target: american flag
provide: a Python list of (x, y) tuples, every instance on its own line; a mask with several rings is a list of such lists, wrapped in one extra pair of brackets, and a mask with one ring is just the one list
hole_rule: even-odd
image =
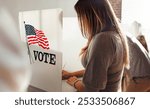
[(49, 49), (49, 44), (47, 36), (46, 38), (43, 31), (42, 30), (38, 30), (31, 25), (27, 24), (25, 24), (25, 27), (27, 39), (29, 45), (33, 44), (37, 44), (44, 49)]

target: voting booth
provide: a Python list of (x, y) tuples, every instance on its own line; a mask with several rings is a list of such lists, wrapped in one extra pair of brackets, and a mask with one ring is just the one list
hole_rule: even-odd
[(62, 44), (62, 10), (60, 9), (48, 9), (44, 10), (40, 10), (28, 11), (20, 12), (19, 14), (19, 18), (20, 30), (21, 38), (24, 48), (25, 52), (28, 57), (29, 63), (31, 65), (32, 73), (32, 78), (30, 84), (32, 86), (48, 92), (60, 92), (61, 90), (62, 67), (62, 54), (61, 50)]

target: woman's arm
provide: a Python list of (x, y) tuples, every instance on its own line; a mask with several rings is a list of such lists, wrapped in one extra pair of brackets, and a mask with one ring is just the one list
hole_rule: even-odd
[(83, 77), (85, 70), (78, 70), (80, 71), (76, 71), (71, 74), (74, 76), (79, 77)]
[(86, 92), (84, 91), (89, 92), (98, 92), (99, 90), (100, 89), (90, 87), (86, 87), (83, 83), (81, 79), (80, 81), (77, 77), (73, 76), (75, 77), (70, 77), (67, 81), (67, 83), (74, 87), (76, 89), (77, 89), (78, 92)]
[(85, 88), (81, 80), (80, 81), (77, 77), (73, 76), (75, 77), (70, 77), (67, 81), (67, 83), (71, 85), (72, 86), (77, 89), (78, 92), (83, 92)]
[(81, 70), (73, 72), (69, 72), (65, 70), (63, 70), (62, 73), (62, 80), (64, 80), (74, 76), (79, 77), (83, 77), (84, 73), (85, 70)]

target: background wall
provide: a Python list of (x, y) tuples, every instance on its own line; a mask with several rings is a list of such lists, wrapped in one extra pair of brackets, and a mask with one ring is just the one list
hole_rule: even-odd
[(64, 13), (64, 17), (74, 17), (76, 15), (74, 11), (74, 8), (73, 7), (77, 0), (0, 0), (0, 4), (3, 6), (6, 6), (10, 11), (11, 9), (12, 16), (16, 18), (18, 17), (18, 11), (23, 11), (38, 10), (43, 9), (58, 8), (62, 8), (64, 12), (63, 15)]
[[(149, 9), (150, 11), (150, 5), (149, 7), (150, 1), (148, 0), (123, 0), (122, 3), (122, 22), (124, 26), (125, 30), (129, 32), (135, 37), (140, 33), (140, 34), (144, 34), (146, 38), (147, 42), (150, 48), (150, 22), (149, 24), (150, 20), (150, 15), (146, 12), (148, 12)], [(140, 28), (137, 28), (135, 24), (135, 22), (138, 22), (140, 26)]]
[(82, 64), (81, 66), (80, 56), (79, 56), (81, 48), (83, 48), (85, 45), (87, 40), (86, 39), (82, 37), (78, 23), (78, 22), (77, 18), (74, 17), (70, 18), (72, 17), (68, 18), (70, 17), (65, 17), (63, 20), (64, 25), (63, 28), (63, 51), (62, 49), (63, 53), (63, 68), (70, 71), (80, 70), (83, 69)]
[[(58, 8), (62, 8), (64, 13), (63, 12), (65, 18), (66, 17), (75, 17), (76, 15), (75, 11), (74, 10), (74, 4), (78, 1), (76, 0), (0, 0), (0, 3), (3, 5), (7, 6), (7, 8), (11, 10), (12, 14), (12, 16), (16, 17), (17, 18), (18, 11), (25, 11), (34, 10), (41, 9)], [(109, 0), (111, 3), (118, 17), (121, 18), (121, 4), (122, 0)]]
[(117, 17), (121, 19), (121, 14), (122, 4), (122, 0), (109, 0), (117, 16)]

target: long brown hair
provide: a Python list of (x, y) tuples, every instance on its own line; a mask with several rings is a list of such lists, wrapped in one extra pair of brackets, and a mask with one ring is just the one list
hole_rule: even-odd
[(123, 34), (121, 30), (120, 25), (113, 10), (111, 5), (110, 4), (108, 0), (78, 0), (78, 1), (75, 6), (75, 11), (76, 9), (77, 14), (81, 29), (82, 35), (88, 39), (88, 42), (86, 46), (81, 50), (81, 54), (84, 54), (86, 52), (91, 40), (96, 34), (101, 32), (104, 28), (109, 26), (111, 25), (115, 30), (118, 33), (123, 45), (124, 49), (124, 63), (126, 67), (129, 65), (129, 55), (127, 41), (126, 37)]

